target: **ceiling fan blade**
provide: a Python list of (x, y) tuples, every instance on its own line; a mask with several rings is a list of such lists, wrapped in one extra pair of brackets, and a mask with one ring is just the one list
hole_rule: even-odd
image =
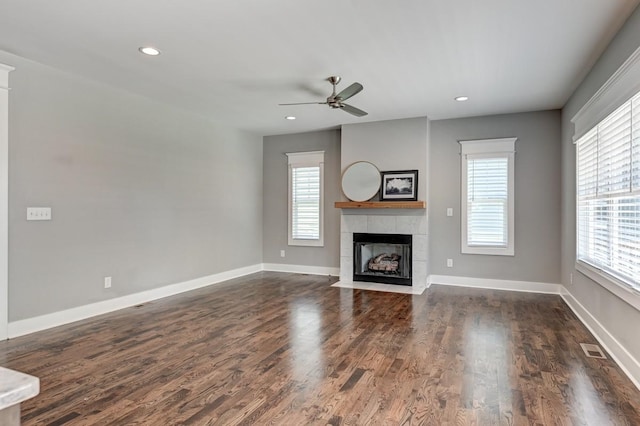
[(364, 111), (350, 105), (346, 104), (342, 104), (341, 109), (355, 116), (359, 117), (366, 116), (368, 113)]
[(359, 83), (358, 84), (357, 82), (352, 84), (340, 92), (336, 95), (336, 98), (338, 98), (342, 101), (346, 100), (363, 90), (363, 86)]
[(295, 105), (299, 105), (316, 104), (327, 104), (327, 102), (304, 102), (300, 103), (285, 103), (277, 104), (281, 106)]

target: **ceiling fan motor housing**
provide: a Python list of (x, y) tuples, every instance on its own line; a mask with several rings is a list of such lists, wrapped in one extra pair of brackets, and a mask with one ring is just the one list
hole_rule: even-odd
[(334, 97), (335, 96), (331, 96), (327, 98), (327, 104), (332, 108), (340, 108), (343, 106), (341, 102), (340, 98)]

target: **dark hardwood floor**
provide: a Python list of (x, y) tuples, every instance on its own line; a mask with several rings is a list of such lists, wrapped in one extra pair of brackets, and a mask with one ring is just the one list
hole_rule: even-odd
[(433, 286), (421, 296), (332, 288), (335, 278), (266, 272), (0, 343), (0, 364), (41, 378), (41, 394), (23, 404), (22, 420), (25, 425), (171, 425), (175, 424), (367, 425), (640, 425), (640, 393), (611, 360), (586, 358), (578, 343), (597, 343), (558, 296), (438, 286)]

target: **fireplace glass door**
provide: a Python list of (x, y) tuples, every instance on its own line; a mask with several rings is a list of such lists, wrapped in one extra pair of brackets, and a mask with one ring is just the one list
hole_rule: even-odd
[(412, 236), (399, 234), (372, 234), (354, 233), (354, 263), (353, 280), (403, 285), (412, 285), (411, 274), (411, 266), (412, 262), (411, 255)]

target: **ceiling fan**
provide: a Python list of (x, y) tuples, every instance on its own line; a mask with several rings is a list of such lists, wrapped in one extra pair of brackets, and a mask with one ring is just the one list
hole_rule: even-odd
[(343, 90), (339, 93), (336, 93), (336, 86), (341, 81), (341, 77), (337, 76), (332, 76), (327, 79), (332, 85), (333, 89), (332, 94), (323, 102), (283, 103), (285, 104), (278, 104), (282, 106), (293, 105), (318, 104), (325, 104), (335, 109), (341, 109), (355, 116), (360, 117), (367, 115), (369, 113), (345, 103), (343, 102), (363, 90), (363, 86), (359, 83), (355, 82)]

